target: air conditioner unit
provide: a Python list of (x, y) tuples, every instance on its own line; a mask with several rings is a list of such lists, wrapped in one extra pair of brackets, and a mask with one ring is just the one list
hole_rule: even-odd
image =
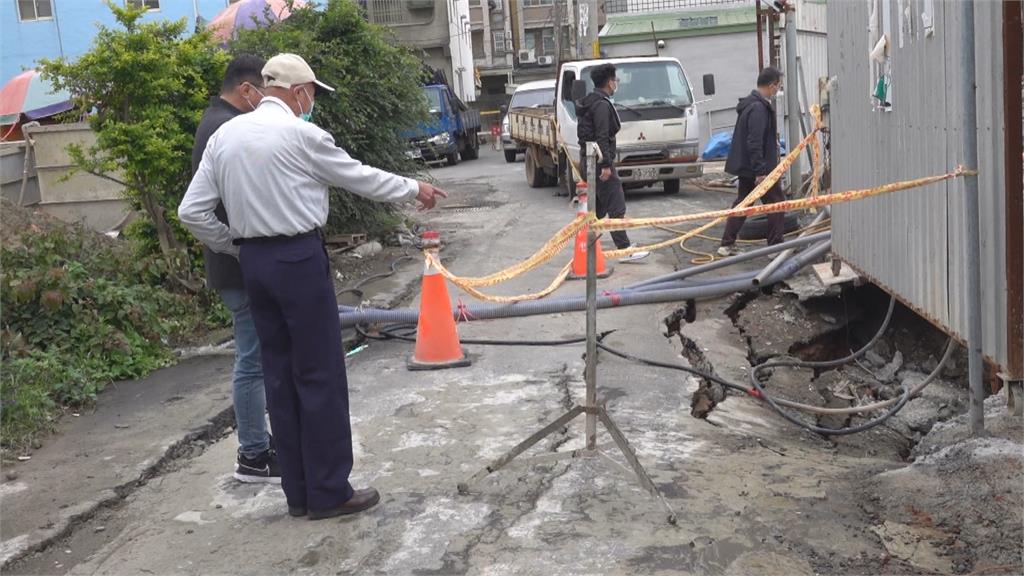
[(537, 62), (539, 66), (550, 66), (554, 64), (554, 56), (541, 56), (537, 58)]
[(518, 51), (518, 60), (520, 64), (531, 64), (536, 63), (535, 50), (522, 49)]

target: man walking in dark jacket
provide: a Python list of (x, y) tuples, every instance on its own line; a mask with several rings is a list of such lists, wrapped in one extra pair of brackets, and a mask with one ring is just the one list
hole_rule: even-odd
[[(733, 208), (746, 198), (779, 163), (779, 152), (776, 114), (772, 101), (781, 88), (783, 73), (774, 67), (767, 67), (758, 75), (757, 88), (739, 102), (736, 109), (738, 117), (734, 130), (731, 147), (725, 166), (725, 171), (738, 177), (738, 193)], [(745, 217), (728, 218), (718, 253), (722, 257), (736, 254), (735, 243), (739, 232), (745, 221)], [(767, 214), (768, 231), (767, 243), (771, 245), (783, 242), (785, 213)], [(770, 204), (786, 200), (781, 185), (778, 181), (761, 199), (763, 203)]]
[[(597, 167), (598, 181), (596, 185), (596, 214), (598, 218), (624, 218), (626, 210), (624, 190), (614, 166), (616, 155), (616, 135), (621, 127), (621, 122), (611, 98), (618, 86), (615, 66), (609, 63), (597, 66), (589, 73), (596, 89), (575, 104), (578, 117), (578, 136), (580, 148), (580, 160), (581, 174), (585, 179), (588, 175), (586, 157), (586, 142), (594, 142), (600, 147), (601, 157)], [(624, 229), (610, 233), (617, 249), (629, 248), (631, 243)], [(625, 257), (621, 261), (633, 261), (642, 259), (650, 254), (646, 250)]]
[[(266, 397), (261, 359), (261, 351), (239, 263), (236, 257), (216, 252), (204, 245), (204, 256), (207, 284), (208, 288), (217, 291), (225, 305), (232, 312), (235, 344), (235, 359), (233, 375), (233, 400), (239, 444), (234, 476), (238, 481), (254, 483), (262, 482), (279, 484), (281, 479), (275, 452), (271, 448), (266, 422)], [(258, 87), (262, 85), (261, 71), (265, 63), (262, 59), (251, 55), (239, 55), (232, 60), (227, 68), (219, 95), (212, 98), (197, 129), (192, 155), (192, 171), (194, 175), (199, 165), (208, 141), (221, 125), (239, 115), (255, 109), (263, 96)], [(221, 222), (228, 223), (225, 208), (221, 204), (214, 212)]]

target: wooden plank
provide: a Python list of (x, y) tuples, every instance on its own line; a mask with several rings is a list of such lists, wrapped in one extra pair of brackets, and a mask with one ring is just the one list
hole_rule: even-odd
[(338, 234), (329, 236), (325, 238), (324, 242), (331, 245), (354, 246), (367, 242), (367, 235), (364, 233), (358, 233), (356, 234)]
[(828, 262), (818, 264), (811, 266), (821, 283), (827, 287), (835, 285), (858, 281), (861, 279), (858, 273), (852, 268), (844, 263), (840, 263), (839, 275), (834, 274), (833, 269), (833, 263)]

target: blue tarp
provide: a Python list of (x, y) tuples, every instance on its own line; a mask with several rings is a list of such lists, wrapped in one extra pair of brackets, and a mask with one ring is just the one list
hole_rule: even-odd
[[(725, 159), (728, 155), (731, 146), (732, 132), (724, 131), (712, 135), (706, 146), (702, 155), (702, 160), (708, 161)], [(785, 155), (787, 151), (785, 139), (781, 137), (780, 141), (781, 155)]]
[(702, 155), (702, 159), (707, 161), (727, 158), (730, 149), (732, 136), (731, 132), (720, 132), (711, 136), (706, 146)]

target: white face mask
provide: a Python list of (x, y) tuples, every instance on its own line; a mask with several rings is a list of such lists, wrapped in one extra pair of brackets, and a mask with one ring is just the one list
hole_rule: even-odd
[[(246, 102), (251, 108), (251, 110), (255, 110), (257, 106), (253, 104), (248, 98), (244, 98)], [(260, 94), (261, 100), (265, 97), (264, 93), (254, 86), (250, 85), (256, 92)]]
[(304, 86), (302, 90), (310, 104), (309, 112), (305, 111), (300, 100), (296, 96), (296, 100), (300, 107), (300, 118), (309, 123), (312, 119), (312, 114), (314, 106), (314, 101), (309, 95), (307, 90)]

